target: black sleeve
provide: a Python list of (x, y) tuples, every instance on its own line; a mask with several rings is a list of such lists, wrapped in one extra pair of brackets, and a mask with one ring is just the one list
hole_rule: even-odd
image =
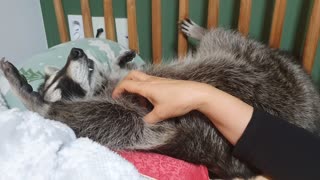
[(265, 112), (255, 109), (252, 118), (243, 134), (233, 149), (233, 154), (240, 159), (257, 168), (265, 175), (274, 179), (316, 179), (320, 180), (320, 138), (301, 128), (295, 126), (281, 119), (275, 117)]

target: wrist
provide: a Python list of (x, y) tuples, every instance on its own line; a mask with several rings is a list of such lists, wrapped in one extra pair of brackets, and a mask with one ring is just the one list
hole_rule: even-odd
[(226, 138), (231, 144), (235, 144), (241, 136), (246, 127), (250, 120), (253, 112), (253, 107), (247, 104), (239, 99), (216, 88), (213, 87), (204, 92), (203, 98), (201, 102), (197, 109), (199, 111), (209, 118), (209, 119)]
[(210, 109), (214, 108), (214, 102), (215, 98), (217, 95), (217, 89), (209, 85), (204, 85), (204, 86), (200, 92), (199, 96), (199, 100), (196, 106), (195, 110), (196, 110), (205, 114), (206, 114), (206, 110), (207, 111)]

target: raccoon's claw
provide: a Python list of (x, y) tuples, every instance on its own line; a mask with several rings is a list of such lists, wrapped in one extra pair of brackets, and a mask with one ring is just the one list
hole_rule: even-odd
[(193, 21), (188, 18), (187, 18), (184, 20), (190, 24), (195, 24)]
[(180, 29), (181, 27), (182, 32), (188, 36), (190, 36), (190, 32), (189, 31), (191, 27), (192, 29), (192, 27), (195, 23), (188, 18), (187, 18), (183, 20), (182, 20), (180, 24)]
[(4, 62), (5, 58), (6, 57), (2, 57), (0, 61), (0, 63)]
[(9, 61), (5, 61), (5, 58), (2, 58), (0, 62), (0, 67), (6, 77), (10, 74), (19, 72), (18, 71), (14, 66), (15, 65), (12, 65)]
[(6, 78), (9, 82), (12, 87), (12, 88), (19, 89), (21, 88), (27, 91), (28, 92), (32, 92), (33, 89), (32, 89), (31, 85), (29, 85), (25, 77), (19, 73), (19, 71), (13, 64), (8, 61), (5, 61), (5, 60), (3, 57), (0, 62), (0, 67), (4, 74)]
[(181, 22), (180, 27), (181, 30), (186, 36), (191, 37), (198, 40), (202, 40), (201, 39), (204, 35), (206, 32), (206, 30), (198, 25), (194, 22), (188, 18), (186, 18)]
[(3, 72), (4, 72), (4, 66), (3, 66), (5, 62), (5, 57), (2, 57), (0, 61), (0, 67)]

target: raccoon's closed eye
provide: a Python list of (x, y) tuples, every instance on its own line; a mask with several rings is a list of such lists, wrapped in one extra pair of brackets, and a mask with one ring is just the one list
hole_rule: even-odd
[(92, 60), (88, 59), (88, 68), (90, 72), (94, 70), (94, 62)]

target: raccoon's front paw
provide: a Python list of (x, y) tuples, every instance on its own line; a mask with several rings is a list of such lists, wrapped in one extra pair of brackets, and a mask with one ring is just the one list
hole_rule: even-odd
[(0, 69), (3, 71), (4, 75), (12, 87), (13, 88), (17, 89), (21, 89), (21, 88), (27, 91), (28, 92), (32, 92), (33, 89), (32, 88), (28, 83), (25, 77), (19, 73), (18, 69), (11, 63), (9, 61), (5, 61), (5, 57), (0, 60)]
[(136, 56), (136, 52), (134, 51), (126, 51), (125, 53), (121, 54), (118, 58), (118, 65), (121, 67), (119, 68), (124, 68), (126, 64), (132, 61)]
[(183, 20), (180, 25), (181, 30), (186, 36), (191, 37), (198, 40), (201, 40), (204, 35), (205, 34), (207, 30), (201, 27), (191, 20), (187, 18)]

